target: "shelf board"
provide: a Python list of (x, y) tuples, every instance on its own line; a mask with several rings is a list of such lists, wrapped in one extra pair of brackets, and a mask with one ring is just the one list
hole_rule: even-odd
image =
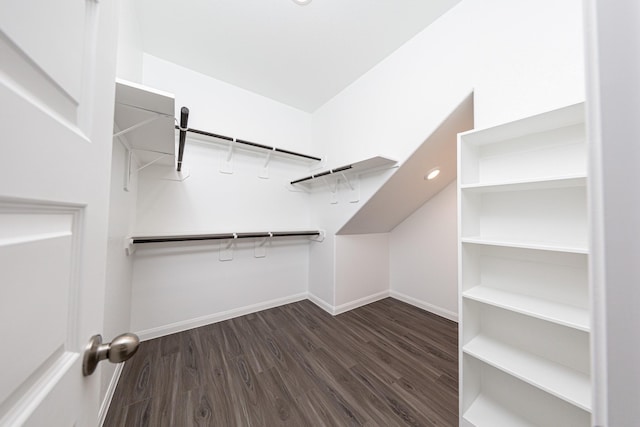
[(477, 237), (465, 237), (461, 238), (461, 243), (507, 247), (527, 249), (561, 252), (584, 254), (588, 254), (588, 249), (585, 247), (554, 244), (542, 244), (538, 242), (516, 241), (512, 241), (504, 239)]
[(500, 125), (482, 129), (477, 129), (459, 134), (466, 143), (480, 146), (536, 133), (546, 132), (570, 126), (584, 123), (585, 111), (584, 102), (580, 102), (572, 105), (555, 110), (524, 118), (511, 122)]
[(590, 320), (588, 310), (581, 308), (558, 303), (543, 299), (484, 286), (476, 286), (462, 293), (463, 297), (526, 315), (583, 331), (589, 332), (590, 328), (589, 324)]
[(480, 183), (460, 185), (460, 189), (465, 192), (478, 193), (505, 192), (562, 188), (581, 187), (586, 187), (586, 175), (570, 175), (572, 176), (550, 177), (541, 179), (537, 179), (506, 182)]
[(591, 405), (590, 380), (588, 375), (582, 373), (540, 357), (512, 347), (483, 335), (478, 335), (463, 347), (463, 352), (472, 356), (492, 366), (580, 408), (590, 412)]
[(377, 156), (343, 166), (337, 167), (323, 171), (318, 172), (304, 178), (300, 178), (301, 182), (295, 182), (296, 180), (292, 180), (291, 184), (308, 188), (310, 188), (322, 181), (321, 178), (327, 178), (333, 176), (337, 173), (343, 173), (346, 175), (351, 175), (363, 172), (370, 172), (375, 170), (387, 168), (391, 167), (397, 163), (397, 161), (381, 156)]
[[(158, 118), (119, 137), (126, 140), (135, 151), (136, 156), (143, 164), (161, 158), (153, 164), (174, 166), (175, 162), (175, 149), (174, 116), (175, 100), (174, 95), (128, 81), (116, 79), (116, 88), (114, 120), (116, 127), (115, 133), (126, 129), (155, 117)], [(166, 117), (157, 116), (162, 115)]]
[(490, 427), (500, 426), (519, 427), (534, 427), (534, 425), (526, 421), (514, 414), (510, 412), (494, 400), (481, 393), (463, 415), (463, 418), (474, 426), (481, 427), (485, 426)]

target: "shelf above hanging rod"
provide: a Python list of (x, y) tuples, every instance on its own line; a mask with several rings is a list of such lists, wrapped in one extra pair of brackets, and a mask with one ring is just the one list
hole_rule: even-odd
[(360, 172), (375, 171), (373, 170), (388, 168), (394, 166), (397, 162), (394, 160), (379, 156), (370, 158), (347, 165), (319, 172), (306, 177), (294, 180), (289, 183), (292, 185), (298, 184), (310, 186), (312, 182), (320, 178), (336, 174), (356, 174)]
[(270, 232), (225, 233), (215, 234), (180, 235), (162, 236), (135, 236), (131, 238), (131, 243), (135, 244), (150, 243), (173, 242), (198, 241), (209, 240), (225, 240), (247, 238), (262, 238), (277, 237), (314, 236), (323, 237), (324, 232), (317, 230), (309, 230), (307, 231), (292, 231)]
[[(226, 142), (245, 145), (249, 147), (261, 149), (302, 158), (315, 161), (322, 161), (322, 159), (318, 157), (270, 146), (235, 138), (230, 137), (188, 127), (185, 131), (204, 136), (220, 139)], [(175, 129), (182, 130), (179, 126), (175, 126)]]

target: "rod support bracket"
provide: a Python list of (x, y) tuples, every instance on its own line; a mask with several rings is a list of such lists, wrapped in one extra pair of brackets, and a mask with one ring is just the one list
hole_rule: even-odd
[(127, 256), (131, 256), (135, 253), (136, 247), (134, 244), (134, 242), (133, 238), (127, 237), (124, 241), (124, 247), (125, 253)]
[(272, 147), (271, 151), (268, 152), (262, 169), (259, 175), (258, 174), (259, 178), (264, 179), (269, 179), (269, 164), (271, 160), (272, 153), (276, 151), (276, 147)]
[(230, 140), (226, 158), (222, 163), (220, 169), (220, 173), (227, 174), (233, 174), (233, 154), (234, 146), (236, 142), (236, 138), (233, 138), (231, 142)]

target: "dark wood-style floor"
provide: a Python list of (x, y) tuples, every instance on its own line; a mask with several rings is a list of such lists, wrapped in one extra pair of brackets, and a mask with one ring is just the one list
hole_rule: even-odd
[(138, 353), (125, 366), (104, 426), (353, 426), (458, 426), (457, 361), (457, 324), (396, 300), (389, 298), (334, 317), (307, 300), (141, 343)]

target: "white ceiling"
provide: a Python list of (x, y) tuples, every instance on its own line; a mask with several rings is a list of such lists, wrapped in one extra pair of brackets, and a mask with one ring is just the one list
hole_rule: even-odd
[(314, 111), (460, 1), (456, 0), (314, 0), (306, 6), (300, 6), (290, 0), (147, 0), (135, 0), (142, 32), (143, 48), (145, 52), (308, 112)]

